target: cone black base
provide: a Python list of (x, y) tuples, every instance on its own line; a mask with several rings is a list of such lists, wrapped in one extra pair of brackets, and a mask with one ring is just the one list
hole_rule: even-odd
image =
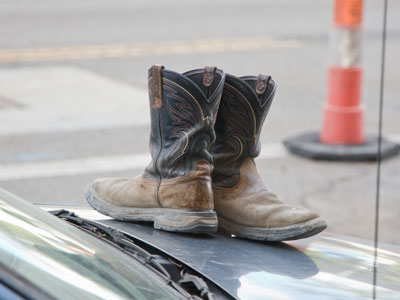
[[(373, 161), (377, 160), (378, 150), (378, 138), (373, 136), (367, 136), (365, 143), (357, 145), (334, 145), (322, 143), (317, 132), (312, 132), (284, 140), (284, 144), (289, 151), (294, 154), (307, 158), (318, 160), (343, 161)], [(381, 153), (381, 158), (384, 159), (398, 154), (400, 150), (400, 145), (386, 140), (382, 138)]]

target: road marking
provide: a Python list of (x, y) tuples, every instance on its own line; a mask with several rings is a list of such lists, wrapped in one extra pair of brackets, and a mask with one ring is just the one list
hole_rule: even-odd
[(25, 107), (26, 106), (21, 103), (19, 103), (19, 102), (12, 99), (7, 98), (1, 95), (0, 96), (0, 109), (16, 108), (21, 109)]
[(285, 158), (289, 156), (289, 153), (285, 146), (281, 143), (277, 142), (275, 143), (263, 144), (261, 147), (261, 152), (257, 159), (280, 159)]
[[(151, 159), (149, 152), (132, 154), (79, 158), (64, 160), (57, 160), (37, 162), (6, 164), (0, 165), (0, 181), (18, 180), (25, 179), (32, 179), (89, 174), (115, 172), (131, 170), (143, 170), (149, 163)], [(261, 147), (262, 151), (256, 160), (263, 160), (284, 159), (290, 156), (289, 152), (286, 149), (280, 142), (264, 144)], [(394, 142), (400, 142), (400, 134), (391, 134), (386, 136), (387, 139)]]
[(385, 139), (391, 142), (398, 144), (400, 144), (400, 134), (388, 134), (384, 136)]
[[(137, 154), (105, 156), (83, 158), (79, 158), (64, 160), (47, 161), (0, 165), (0, 181), (28, 179), (56, 177), (63, 176), (70, 176), (86, 174), (113, 172), (132, 170), (143, 169), (148, 165), (151, 160), (150, 154), (146, 153), (137, 153)], [(284, 146), (279, 143), (271, 143), (262, 146), (262, 151), (258, 159), (275, 159), (284, 158), (288, 155)]]
[(29, 163), (4, 165), (0, 166), (0, 181), (23, 179), (46, 178), (60, 176), (70, 176), (74, 175), (106, 172), (115, 171), (120, 171), (143, 168), (150, 162), (150, 154), (134, 154), (132, 155), (126, 155), (108, 156), (83, 158), (64, 160), (36, 162)]
[(204, 53), (234, 52), (290, 48), (297, 48), (302, 47), (306, 44), (300, 40), (288, 39), (278, 39), (268, 36), (256, 36), (254, 37), (246, 37), (226, 39), (203, 39), (183, 41), (170, 41), (154, 43), (118, 44), (77, 46), (65, 47), (49, 47), (14, 49), (4, 49), (0, 50), (0, 63), (6, 63), (48, 61), (58, 61), (107, 58), (136, 57), (140, 56), (163, 55), (174, 55)]

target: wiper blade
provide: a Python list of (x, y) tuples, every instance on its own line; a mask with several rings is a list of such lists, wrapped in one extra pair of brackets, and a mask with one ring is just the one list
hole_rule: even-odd
[(183, 295), (189, 299), (201, 299), (214, 300), (215, 298), (206, 282), (201, 278), (188, 272), (188, 270), (178, 263), (170, 259), (166, 260), (161, 256), (152, 254), (147, 251), (138, 245), (136, 240), (115, 228), (104, 225), (100, 223), (82, 218), (70, 211), (62, 209), (63, 210), (50, 211), (50, 213), (88, 232), (117, 246), (138, 260), (143, 264), (149, 266), (160, 274), (166, 281), (170, 285)]
[(196, 290), (200, 292), (200, 296), (203, 297), (207, 297), (207, 299), (214, 299), (214, 298), (210, 293), (207, 283), (201, 278), (187, 273), (185, 273), (179, 283), (186, 286), (187, 287), (195, 288)]

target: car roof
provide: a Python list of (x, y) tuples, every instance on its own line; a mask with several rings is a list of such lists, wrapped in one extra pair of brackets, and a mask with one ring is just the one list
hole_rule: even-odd
[[(235, 295), (242, 299), (262, 299), (267, 296), (271, 299), (337, 299), (345, 298), (370, 299), (372, 294), (373, 246), (372, 242), (325, 233), (314, 237), (296, 241), (273, 243), (254, 241), (233, 237), (220, 232), (212, 235), (202, 235), (182, 234), (162, 231), (154, 229), (151, 223), (130, 223), (118, 221), (104, 216), (87, 207), (64, 207), (84, 218), (97, 221), (120, 230), (134, 236), (180, 260), (191, 266)], [(400, 247), (380, 244), (378, 260), (378, 282), (377, 291), (378, 299), (400, 299)], [(58, 207), (46, 207), (47, 211)]]

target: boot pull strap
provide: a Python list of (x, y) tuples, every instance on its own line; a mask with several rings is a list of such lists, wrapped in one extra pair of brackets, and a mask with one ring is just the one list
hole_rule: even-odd
[(206, 88), (207, 87), (211, 86), (214, 80), (215, 74), (217, 68), (215, 67), (210, 67), (206, 66), (204, 69), (203, 78), (203, 84)]
[(256, 89), (256, 93), (259, 95), (263, 95), (265, 92), (267, 88), (269, 81), (271, 78), (271, 76), (260, 74), (259, 75), (257, 80)]
[(163, 68), (164, 70), (164, 66), (157, 65), (153, 65), (152, 68), (152, 75), (153, 81), (152, 90), (154, 107), (158, 108), (162, 108), (163, 104), (162, 93), (163, 89), (162, 72)]

